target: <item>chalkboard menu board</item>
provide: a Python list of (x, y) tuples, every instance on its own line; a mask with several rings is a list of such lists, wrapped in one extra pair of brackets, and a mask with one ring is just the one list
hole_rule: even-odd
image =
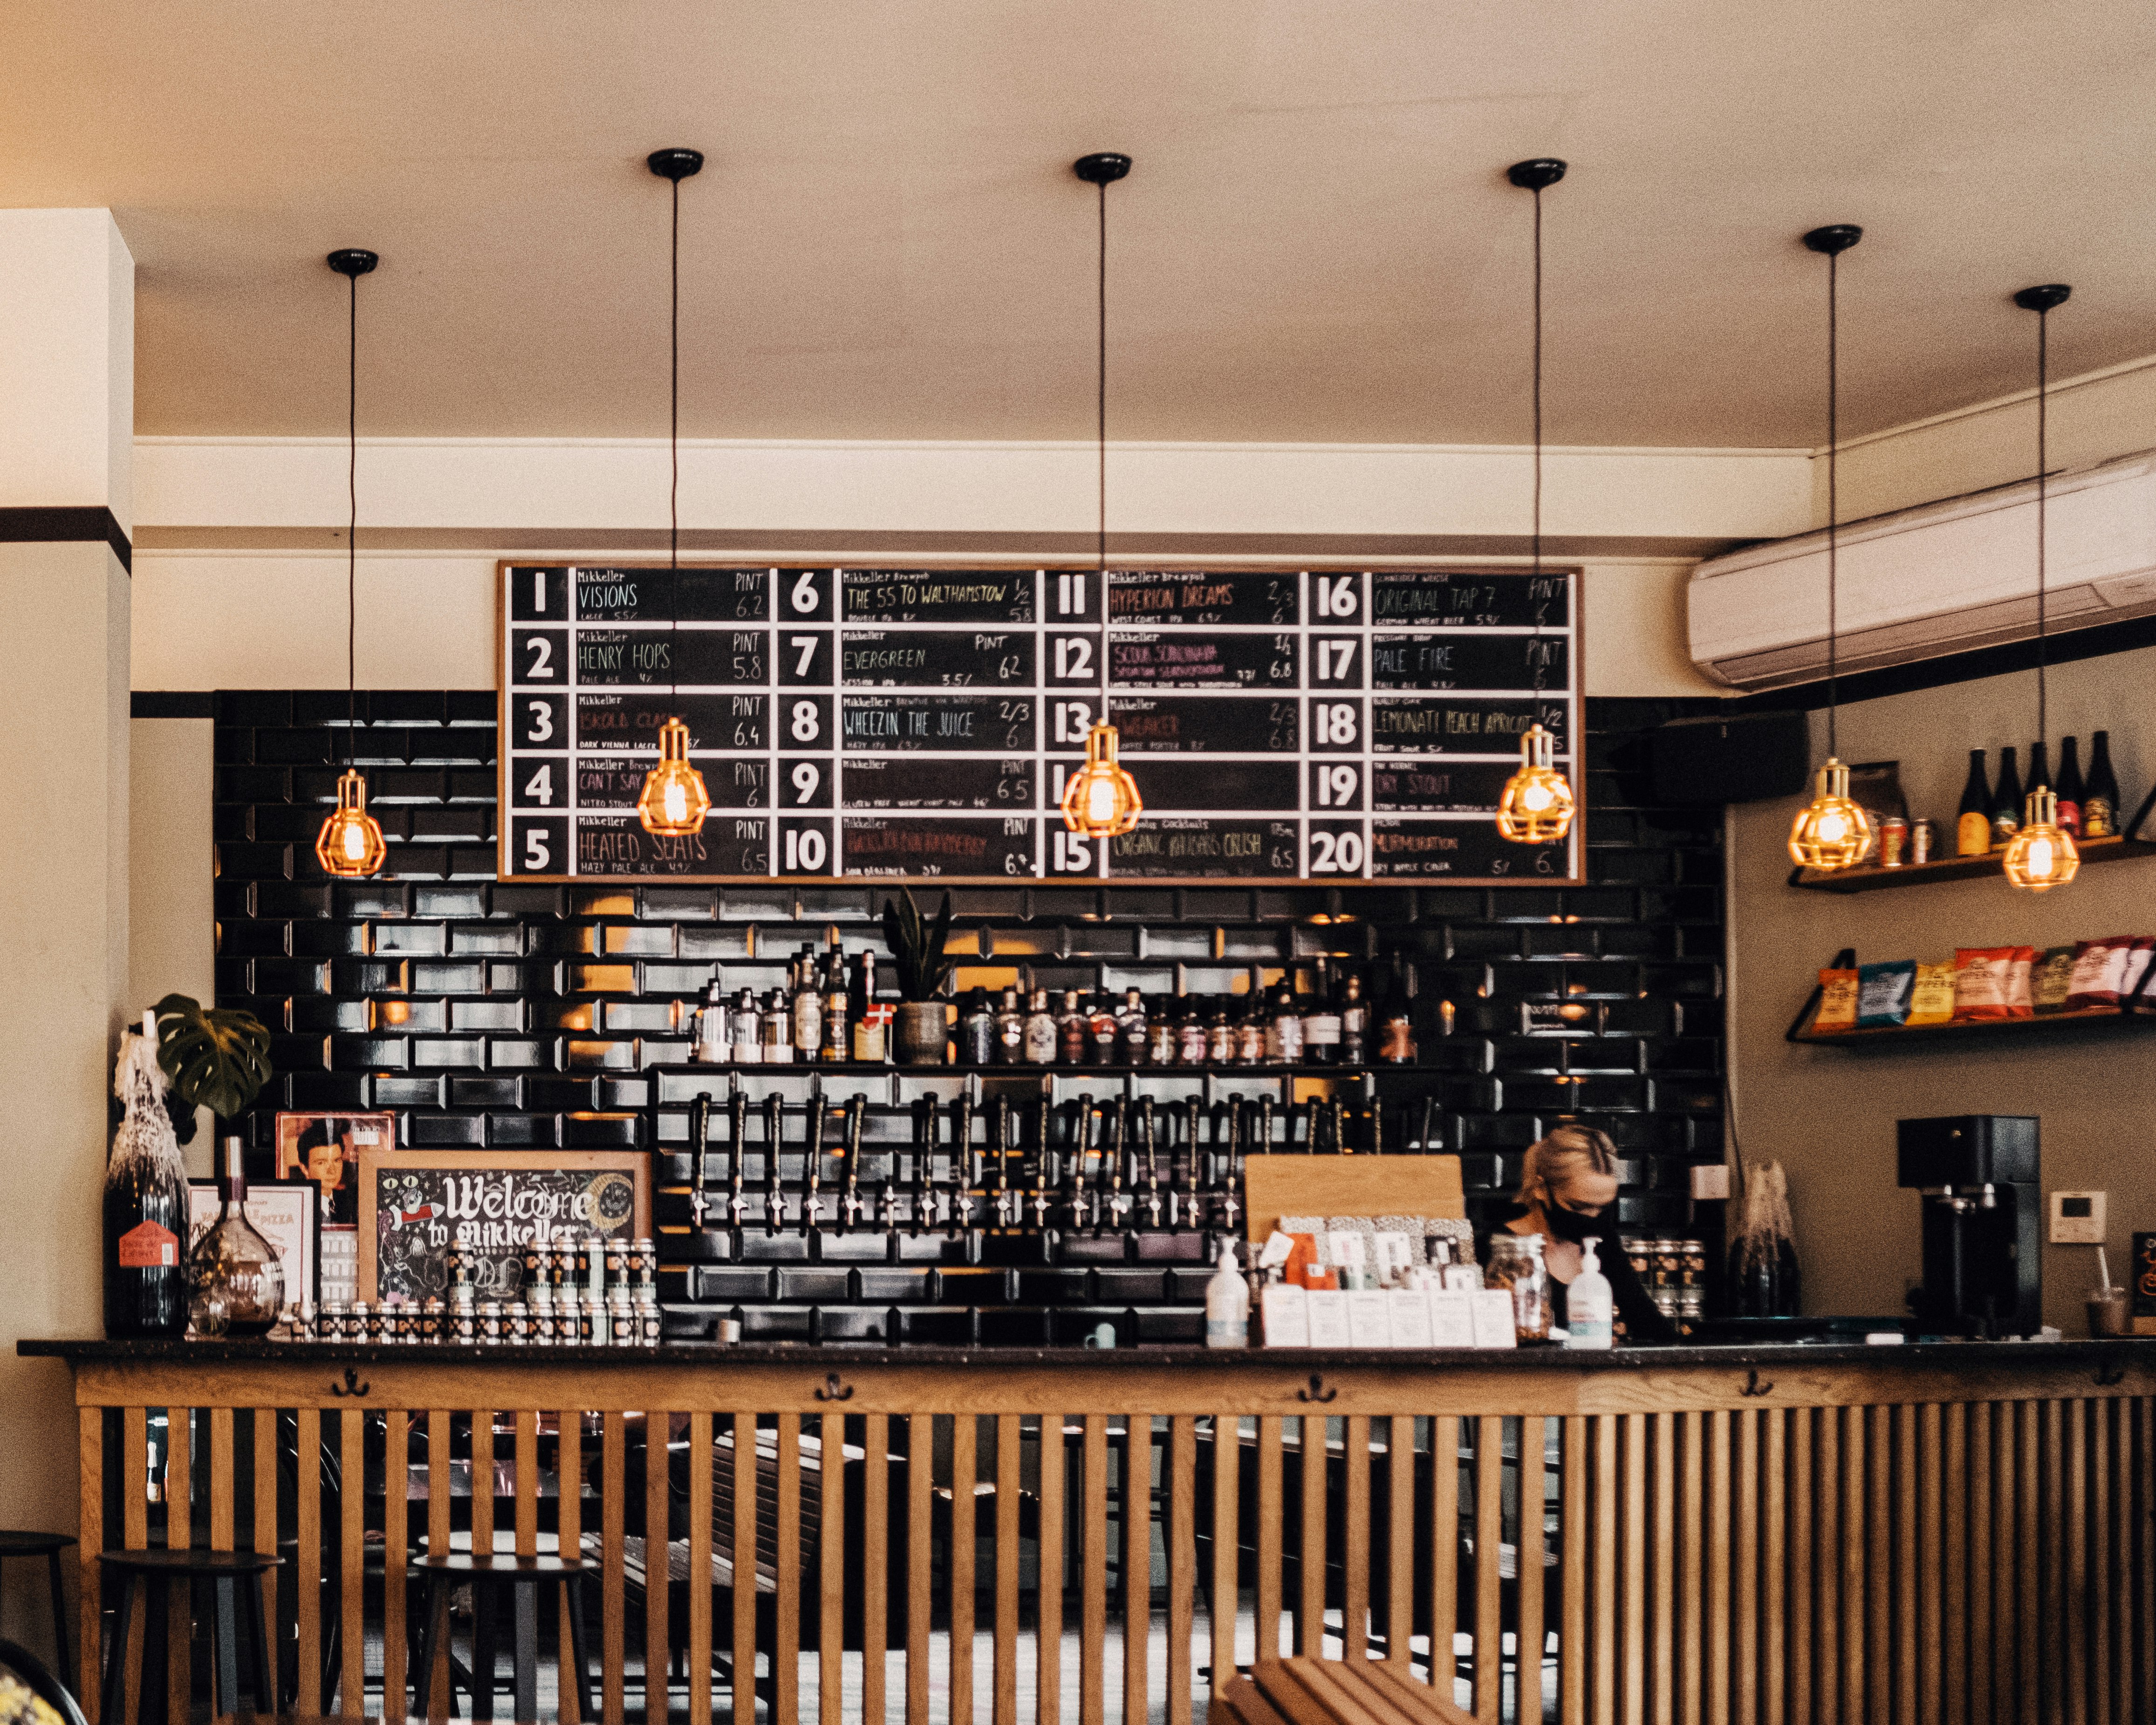
[(541, 1239), (570, 1242), (593, 1235), (631, 1238), (651, 1235), (649, 1158), (635, 1152), (367, 1152), (362, 1153), (360, 1168), (359, 1298), (393, 1301), (447, 1296), (449, 1255), (453, 1245), (471, 1263), (477, 1298), (514, 1299), (522, 1286), (523, 1247)]
[[(1500, 839), (1491, 817), (1528, 725), (1542, 722), (1578, 790), (1578, 574), (1411, 569), (1110, 569), (1029, 568), (501, 565), (501, 873), (504, 878), (731, 880), (850, 877), (1009, 882), (1038, 878), (1202, 882), (1453, 881), (1561, 884), (1579, 877), (1583, 824), (1560, 845), (1526, 848)], [(1104, 845), (1069, 834), (1058, 812), (1064, 784), (1104, 703), (1147, 808), (1137, 831)], [(701, 834), (683, 839), (646, 834), (634, 808), (662, 721), (680, 716), (714, 805)]]

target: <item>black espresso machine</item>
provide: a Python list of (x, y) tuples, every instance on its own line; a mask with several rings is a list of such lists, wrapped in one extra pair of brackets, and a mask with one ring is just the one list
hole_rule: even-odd
[(2031, 1116), (1966, 1115), (1902, 1120), (1897, 1123), (1897, 1183), (1922, 1194), (1922, 1287), (1909, 1298), (1921, 1332), (1991, 1337), (2035, 1335), (2041, 1325), (2039, 1119)]

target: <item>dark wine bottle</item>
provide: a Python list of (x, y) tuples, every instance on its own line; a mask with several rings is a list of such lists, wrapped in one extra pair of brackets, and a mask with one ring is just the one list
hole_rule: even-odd
[(2025, 784), (2025, 793), (2032, 793), (2041, 788), (2056, 788), (2051, 787), (2046, 744), (2041, 739), (2031, 746), (2029, 770)]
[(2010, 746), (2002, 748), (1999, 773), (1994, 788), (1989, 811), (1992, 848), (2003, 849), (2020, 829), (2023, 816), (2023, 793), (2018, 772), (2015, 749)]
[(1990, 795), (1983, 749), (1972, 749), (1970, 754), (1969, 773), (1958, 807), (1956, 835), (1956, 852), (1961, 855), (1983, 855), (1990, 850)]
[(156, 1064), (154, 1021), (146, 1015), (146, 1033), (126, 1037), (121, 1056), (121, 1091), (125, 1112), (109, 1156), (103, 1199), (104, 1327), (109, 1337), (178, 1337), (187, 1328), (187, 1185)]
[(2118, 834), (2118, 788), (2110, 758), (2107, 731), (2101, 730), (2093, 732), (2091, 765), (2082, 802), (2082, 834), (2089, 839), (2114, 837)]
[(2084, 786), (2078, 761), (2077, 738), (2070, 735), (2062, 739), (2058, 782), (2055, 788), (2058, 801), (2057, 823), (2061, 829), (2077, 839), (2082, 835), (2082, 804), (2084, 795)]

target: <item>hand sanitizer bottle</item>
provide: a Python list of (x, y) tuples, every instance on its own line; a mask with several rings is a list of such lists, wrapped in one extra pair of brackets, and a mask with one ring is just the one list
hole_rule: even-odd
[(1248, 1286), (1238, 1266), (1233, 1240), (1222, 1240), (1219, 1246), (1216, 1271), (1205, 1286), (1206, 1344), (1209, 1348), (1241, 1348), (1248, 1347), (1250, 1296)]
[(1583, 1269), (1567, 1290), (1568, 1348), (1578, 1350), (1610, 1350), (1614, 1346), (1614, 1302), (1610, 1282), (1600, 1270), (1594, 1237), (1583, 1242)]

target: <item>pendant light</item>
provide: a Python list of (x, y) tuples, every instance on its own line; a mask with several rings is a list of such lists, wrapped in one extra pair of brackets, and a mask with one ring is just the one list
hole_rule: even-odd
[[(2048, 760), (2047, 734), (2046, 503), (2047, 500), (2048, 314), (2069, 298), (2071, 288), (2061, 283), (2025, 288), (2013, 297), (2018, 307), (2038, 313), (2037, 367), (2037, 638), (2038, 744), (2041, 757)], [(2057, 824), (2057, 797), (2047, 783), (2031, 786), (2026, 798), (2024, 824), (2009, 843), (2002, 862), (2010, 885), (2041, 893), (2072, 881), (2081, 864), (2074, 838)]]
[[(1542, 845), (1562, 842), (1568, 834), (1576, 808), (1569, 779), (1554, 767), (1554, 737), (1538, 722), (1544, 673), (1539, 654), (1535, 670), (1536, 712), (1521, 741), (1521, 765), (1504, 786), (1495, 815), (1500, 836), (1513, 843)], [(1568, 164), (1555, 158), (1538, 158), (1516, 163), (1507, 172), (1512, 185), (1533, 193), (1532, 385), (1533, 455), (1532, 503), (1532, 576), (1540, 578), (1543, 561), (1543, 192), (1563, 178)], [(1536, 638), (1540, 636), (1540, 612), (1537, 612)]]
[(379, 824), (367, 811), (366, 780), (353, 764), (356, 720), (356, 549), (357, 492), (356, 384), (357, 370), (357, 284), (359, 277), (373, 270), (380, 262), (377, 253), (362, 249), (341, 249), (327, 254), (328, 266), (347, 279), (350, 290), (348, 328), (347, 728), (346, 770), (338, 780), (336, 809), (326, 819), (315, 847), (317, 858), (326, 874), (341, 878), (362, 878), (377, 874), (387, 861), (387, 845)]
[(1845, 223), (1818, 228), (1804, 235), (1804, 246), (1828, 259), (1828, 341), (1827, 402), (1829, 639), (1828, 643), (1829, 757), (1818, 775), (1814, 798), (1794, 819), (1789, 843), (1789, 855), (1799, 865), (1820, 870), (1836, 870), (1858, 864), (1870, 850), (1874, 830), (1869, 815), (1849, 797), (1849, 771), (1838, 757), (1838, 258), (1861, 239), (1862, 228)]
[[(689, 760), (690, 732), (683, 719), (675, 714), (665, 719), (659, 733), (660, 760), (646, 776), (636, 806), (643, 829), (656, 836), (688, 837), (700, 833), (711, 803), (705, 781)], [(671, 182), (671, 209), (670, 336), (670, 592), (676, 594), (675, 608), (678, 614), (679, 366), (679, 202), (680, 181), (700, 172), (705, 160), (699, 151), (676, 148), (655, 151), (647, 159), (649, 171)]]
[[(1087, 730), (1085, 764), (1066, 780), (1060, 806), (1066, 829), (1080, 836), (1105, 839), (1127, 834), (1136, 829), (1144, 808), (1135, 782), (1117, 761), (1119, 732), (1109, 721), (1108, 654), (1104, 634), (1101, 649), (1101, 716)], [(1081, 158), (1073, 166), (1078, 178), (1096, 187), (1098, 218), (1096, 311), (1096, 579), (1105, 603), (1106, 509), (1106, 187), (1130, 172), (1132, 158), (1116, 152), (1094, 152)]]

